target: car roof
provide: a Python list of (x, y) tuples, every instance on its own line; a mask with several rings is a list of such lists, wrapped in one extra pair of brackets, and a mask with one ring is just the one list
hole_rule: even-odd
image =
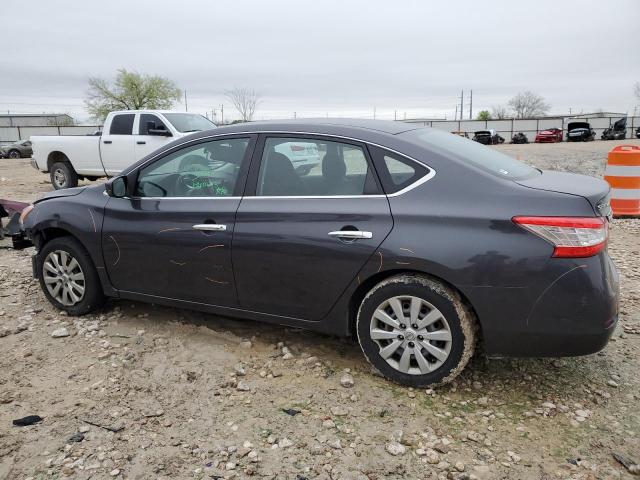
[(219, 127), (215, 130), (217, 134), (227, 133), (242, 132), (279, 131), (303, 131), (307, 130), (314, 131), (321, 130), (323, 126), (328, 128), (337, 127), (347, 127), (351, 129), (358, 130), (384, 133), (394, 135), (424, 127), (397, 121), (376, 120), (345, 118), (311, 118), (305, 119), (273, 120), (265, 121), (240, 123), (232, 125)]

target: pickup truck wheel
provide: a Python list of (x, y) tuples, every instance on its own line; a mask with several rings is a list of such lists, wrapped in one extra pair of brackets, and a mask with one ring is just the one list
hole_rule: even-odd
[(67, 163), (63, 162), (57, 162), (52, 165), (50, 172), (51, 183), (56, 190), (75, 187), (78, 185), (78, 176), (74, 169)]
[(82, 245), (72, 237), (67, 236), (56, 238), (45, 244), (38, 256), (37, 271), (42, 290), (49, 301), (57, 308), (65, 311), (72, 315), (82, 315), (90, 312), (100, 307), (105, 300), (97, 272), (88, 253)]

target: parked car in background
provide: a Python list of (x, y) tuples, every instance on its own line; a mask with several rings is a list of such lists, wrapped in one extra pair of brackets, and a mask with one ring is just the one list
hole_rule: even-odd
[(601, 135), (601, 140), (621, 140), (626, 138), (627, 128), (627, 117), (624, 117), (615, 122), (612, 126), (604, 130)]
[(537, 133), (535, 139), (535, 143), (551, 143), (562, 142), (563, 137), (563, 133), (561, 129), (555, 127), (551, 127), (553, 128), (546, 129)]
[(635, 132), (636, 138), (640, 138), (640, 127), (638, 127)]
[(133, 163), (176, 139), (199, 131), (208, 130), (216, 126), (204, 116), (184, 112), (149, 110), (119, 111), (110, 113), (107, 117), (102, 132), (81, 136), (31, 136), (33, 144), (32, 166), (42, 172), (50, 174), (51, 183), (56, 190), (77, 186), (79, 179), (95, 180), (100, 177), (115, 175)]
[(9, 158), (17, 159), (18, 158), (28, 158), (32, 156), (32, 141), (28, 140), (22, 140), (8, 145), (4, 145), (0, 147), (0, 158), (4, 157)]
[(601, 140), (624, 140), (627, 136), (627, 116), (617, 121), (609, 128), (605, 128), (600, 137)]
[(595, 138), (595, 131), (593, 130), (588, 122), (578, 121), (580, 122), (572, 122), (568, 124), (567, 129), (567, 141), (593, 141)]
[(511, 144), (528, 144), (529, 142), (528, 138), (527, 137), (524, 133), (520, 132), (517, 132), (512, 138)]
[(483, 130), (474, 132), (473, 141), (486, 145), (491, 145), (500, 144), (504, 143), (505, 139), (497, 133), (495, 129), (490, 129), (488, 130)]
[[(439, 130), (396, 122), (338, 119), (308, 121), (256, 122), (205, 131), (169, 144), (131, 166), (105, 184), (50, 192), (22, 212), (22, 227), (37, 249), (32, 264), (46, 298), (58, 309), (77, 316), (99, 309), (106, 297), (143, 301), (357, 337), (366, 358), (387, 378), (415, 387), (451, 381), (467, 365), (480, 338), (488, 356), (558, 356), (591, 354), (603, 348), (616, 326), (618, 310), (618, 275), (607, 252), (609, 184), (598, 178), (533, 168), (499, 152)], [(302, 176), (280, 146), (291, 144), (315, 144), (323, 155), (320, 168)]]

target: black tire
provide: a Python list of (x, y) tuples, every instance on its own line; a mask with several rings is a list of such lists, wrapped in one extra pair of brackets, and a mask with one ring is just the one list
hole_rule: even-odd
[[(364, 298), (357, 314), (356, 327), (358, 340), (366, 358), (384, 377), (397, 383), (417, 388), (448, 383), (454, 379), (464, 368), (474, 354), (476, 339), (476, 323), (473, 313), (465, 305), (457, 293), (439, 282), (426, 276), (411, 274), (405, 274), (386, 279), (374, 287)], [(451, 336), (449, 355), (439, 367), (428, 373), (422, 374), (405, 373), (391, 366), (380, 354), (381, 346), (370, 337), (370, 330), (376, 310), (387, 300), (397, 296), (408, 296), (417, 297), (429, 303), (439, 310), (448, 325)], [(412, 365), (417, 365), (413, 356)]]
[(70, 164), (66, 162), (56, 162), (51, 166), (50, 175), (51, 182), (55, 190), (76, 187), (78, 184), (78, 175)]
[[(103, 305), (106, 299), (104, 295), (98, 274), (88, 253), (84, 247), (74, 238), (69, 236), (55, 238), (47, 243), (46, 243), (39, 253), (37, 265), (37, 274), (42, 289), (49, 302), (59, 309), (67, 312), (72, 315), (83, 315), (97, 309)], [(52, 296), (46, 285), (43, 271), (45, 262), (50, 252), (63, 251), (76, 260), (80, 266), (84, 275), (84, 294), (80, 301), (72, 305), (65, 305)]]
[(21, 158), (21, 156), (20, 151), (13, 149), (15, 150), (10, 150), (7, 155), (9, 158), (13, 159), (17, 159)]

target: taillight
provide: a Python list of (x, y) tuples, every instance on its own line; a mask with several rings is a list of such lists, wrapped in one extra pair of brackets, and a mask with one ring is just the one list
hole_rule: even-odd
[(602, 217), (544, 217), (518, 216), (511, 219), (517, 224), (546, 240), (554, 246), (553, 257), (588, 257), (596, 254), (605, 248), (608, 235), (608, 221)]

